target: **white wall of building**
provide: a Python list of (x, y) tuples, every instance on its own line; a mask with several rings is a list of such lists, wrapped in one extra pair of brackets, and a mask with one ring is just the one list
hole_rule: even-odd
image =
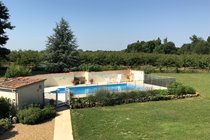
[(43, 81), (36, 83), (17, 89), (18, 97), (17, 101), (18, 103), (18, 107), (20, 108), (25, 105), (35, 103), (41, 104), (43, 103), (44, 89), (44, 81)]
[(0, 97), (8, 98), (14, 101), (15, 101), (15, 92), (9, 91), (1, 91), (1, 88), (0, 91)]

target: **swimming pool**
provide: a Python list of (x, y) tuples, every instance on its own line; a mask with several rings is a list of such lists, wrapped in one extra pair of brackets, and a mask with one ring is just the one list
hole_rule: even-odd
[(57, 92), (58, 93), (65, 93), (67, 89), (68, 90), (72, 93), (76, 95), (83, 94), (89, 94), (94, 93), (98, 90), (102, 89), (106, 89), (110, 91), (124, 91), (131, 90), (144, 89), (144, 86), (132, 84), (123, 83), (121, 84), (116, 84), (100, 85), (88, 86), (84, 86), (70, 87), (66, 89), (67, 88), (59, 88), (55, 91), (53, 93)]

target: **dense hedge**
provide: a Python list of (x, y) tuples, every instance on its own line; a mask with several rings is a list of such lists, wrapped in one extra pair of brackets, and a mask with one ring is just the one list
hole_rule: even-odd
[(155, 101), (164, 100), (169, 100), (173, 99), (189, 97), (193, 96), (197, 96), (196, 93), (196, 91), (191, 87), (185, 86), (180, 83), (171, 83), (173, 84), (169, 85), (168, 90), (156, 90), (140, 91), (120, 92), (112, 92), (103, 89), (96, 92), (96, 94), (87, 96), (89, 97), (79, 98), (72, 98), (71, 101), (71, 108), (83, 108), (87, 107), (104, 106), (109, 106), (123, 104), (137, 102)]
[(15, 115), (15, 107), (13, 103), (12, 103), (10, 99), (2, 97), (0, 97), (0, 118), (8, 118), (11, 114), (12, 116)]
[[(210, 68), (210, 55), (199, 55), (195, 54), (189, 55), (175, 55), (169, 54), (171, 55), (162, 54), (158, 54), (152, 53), (154, 54), (144, 53), (134, 53), (118, 52), (101, 51), (97, 52), (80, 52), (80, 57), (83, 62), (83, 66), (89, 64), (87, 65), (92, 65), (91, 67), (93, 68), (95, 64), (96, 68), (95, 67), (93, 71), (99, 69), (100, 66), (106, 69), (105, 65), (109, 69), (110, 66), (112, 66), (116, 68), (116, 69), (126, 67), (132, 68), (136, 68), (140, 66), (149, 66), (153, 67), (158, 68), (160, 72), (164, 68), (169, 69), (167, 68), (174, 67), (178, 72), (178, 68), (182, 68), (186, 69), (187, 68), (198, 69), (202, 69), (209, 70)], [(85, 68), (81, 66), (80, 69), (85, 69)]]
[(30, 106), (29, 106), (23, 109), (18, 111), (17, 116), (20, 123), (27, 124), (35, 124), (40, 123), (48, 119), (52, 118), (56, 116), (56, 112), (54, 108), (55, 107), (47, 106), (43, 107), (45, 108), (41, 108), (40, 106), (36, 106), (32, 105)]
[[(93, 71), (108, 70), (129, 69), (127, 68), (145, 70), (146, 73), (157, 72), (193, 72), (197, 70), (201, 70), (210, 71), (210, 55), (188, 54), (171, 54), (149, 53), (128, 52), (122, 51), (79, 51), (79, 58), (77, 63), (82, 65), (74, 67), (66, 66), (67, 71)], [(47, 73), (43, 70), (47, 67), (43, 62), (41, 58), (43, 58), (45, 53), (43, 51), (35, 53), (39, 58), (34, 57), (30, 59), (24, 60), (28, 57), (19, 57), (18, 53), (23, 55), (31, 52), (23, 51), (13, 52), (10, 54), (11, 59), (7, 62), (5, 62), (7, 66), (12, 63), (32, 68), (34, 70), (39, 70), (39, 73)], [(9, 66), (13, 68), (8, 69), (8, 73), (11, 73), (8, 77), (15, 75), (20, 75), (20, 72), (15, 73), (17, 72), (13, 70), (19, 68), (14, 68), (14, 66)], [(29, 70), (26, 69), (22, 75), (30, 74)], [(35, 55), (33, 55), (26, 55), (31, 57)], [(18, 60), (18, 62), (15, 61)]]

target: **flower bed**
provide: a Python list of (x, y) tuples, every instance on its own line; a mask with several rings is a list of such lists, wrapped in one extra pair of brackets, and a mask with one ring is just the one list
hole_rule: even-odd
[(71, 101), (71, 108), (83, 108), (90, 107), (105, 106), (109, 106), (137, 102), (157, 101), (162, 100), (168, 100), (186, 98), (199, 96), (199, 94), (191, 87), (182, 85), (181, 83), (173, 83), (169, 85), (167, 90), (158, 90), (140, 91), (120, 92), (114, 93), (116, 92), (111, 92), (107, 90), (103, 90), (103, 89), (96, 92), (96, 94), (87, 96), (88, 97), (80, 98), (72, 98)]

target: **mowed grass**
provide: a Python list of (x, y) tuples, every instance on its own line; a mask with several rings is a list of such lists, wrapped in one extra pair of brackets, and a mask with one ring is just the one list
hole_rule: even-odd
[(204, 73), (197, 74), (191, 73), (193, 74), (159, 74), (162, 75), (176, 77), (178, 81), (184, 83), (182, 84), (193, 86), (201, 95), (200, 97), (167, 101), (159, 101), (140, 103), (136, 103), (121, 105), (110, 107), (103, 107), (83, 109), (71, 110), (72, 121), (73, 125), (73, 135), (76, 140), (124, 140), (155, 139), (162, 139), (187, 140), (185, 139), (193, 140), (210, 139), (210, 74)]

